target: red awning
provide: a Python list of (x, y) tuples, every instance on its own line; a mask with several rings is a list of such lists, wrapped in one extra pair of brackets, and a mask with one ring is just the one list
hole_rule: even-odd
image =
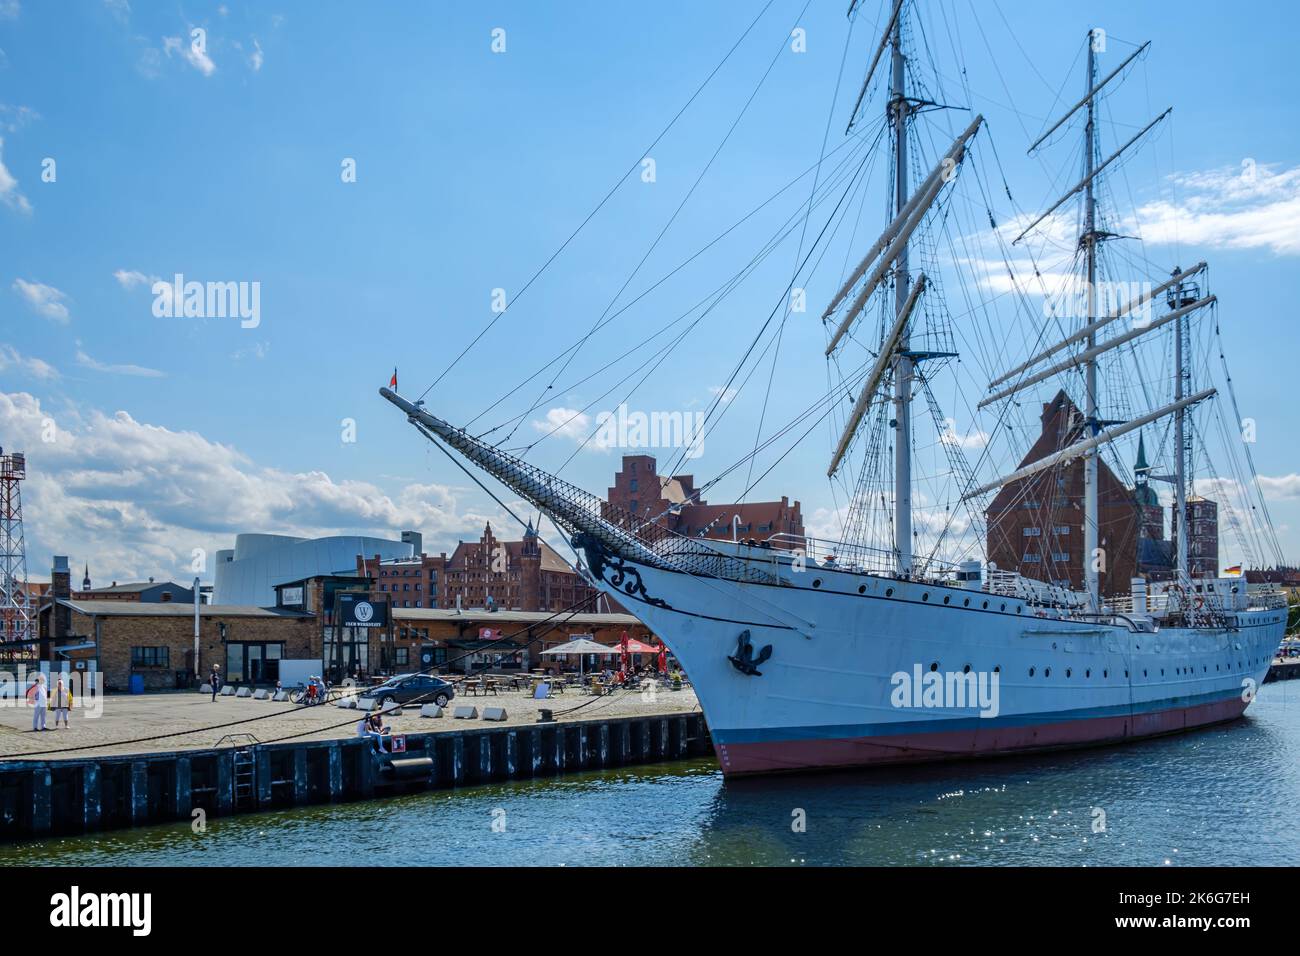
[(629, 639), (626, 646), (619, 644), (620, 651), (624, 649), (629, 653), (634, 654), (638, 653), (651, 654), (657, 654), (659, 651), (659, 647), (647, 644), (635, 639)]

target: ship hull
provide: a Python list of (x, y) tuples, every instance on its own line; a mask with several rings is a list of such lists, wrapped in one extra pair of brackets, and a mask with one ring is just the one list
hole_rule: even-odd
[[(599, 566), (599, 584), (654, 629), (680, 660), (700, 700), (724, 775), (734, 776), (954, 760), (1113, 744), (1176, 733), (1240, 718), (1262, 683), (1285, 626), (1285, 609), (1231, 611), (1227, 628), (1148, 628), (1059, 619), (1008, 596), (816, 566), (795, 570), (781, 559), (742, 548), (738, 551), (772, 567), (772, 584), (748, 583), (692, 575), (622, 560)], [(771, 654), (747, 673), (728, 658), (760, 657), (769, 645)], [(951, 693), (927, 697), (920, 688), (939, 683)], [(749, 652), (738, 646), (745, 634)]]

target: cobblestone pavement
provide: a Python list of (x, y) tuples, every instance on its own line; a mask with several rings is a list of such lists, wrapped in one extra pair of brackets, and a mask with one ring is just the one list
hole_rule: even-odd
[[(295, 735), (305, 739), (327, 739), (353, 736), (360, 712), (329, 705), (308, 707), (249, 698), (219, 697), (214, 703), (209, 695), (182, 691), (137, 695), (107, 695), (98, 716), (82, 708), (80, 699), (71, 715), (70, 728), (54, 729), (54, 713), (47, 713), (47, 732), (31, 732), (33, 709), (22, 700), (0, 699), (0, 760), (39, 754), (39, 759), (74, 759), (80, 757), (211, 748), (226, 734), (251, 734), (264, 744)], [(535, 723), (541, 706), (552, 709), (558, 721), (603, 717), (685, 713), (699, 710), (696, 695), (689, 687), (676, 692), (660, 688), (651, 694), (638, 691), (619, 692), (603, 697), (585, 696), (571, 690), (546, 701), (533, 700), (520, 691), (482, 697), (456, 697), (443, 719), (420, 718), (418, 705), (384, 719), (395, 733), (422, 733), (470, 729), (477, 726), (527, 725)], [(504, 707), (509, 718), (500, 724), (450, 718), (456, 705)], [(95, 745), (94, 749), (66, 750)]]

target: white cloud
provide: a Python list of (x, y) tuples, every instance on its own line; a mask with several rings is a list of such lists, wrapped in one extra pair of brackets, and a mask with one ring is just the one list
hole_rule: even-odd
[(253, 41), (254, 50), (248, 57), (248, 61), (250, 66), (253, 71), (260, 71), (264, 61), (264, 55), (259, 43), (255, 38)]
[(33, 310), (44, 317), (61, 324), (67, 324), (70, 319), (70, 313), (64, 302), (67, 298), (66, 294), (56, 288), (37, 282), (30, 282), (19, 278), (14, 281), (12, 287), (28, 304)]
[(548, 435), (553, 432), (558, 436), (578, 441), (585, 439), (591, 428), (591, 417), (582, 411), (560, 407), (549, 409), (544, 420), (533, 420), (532, 425), (538, 432)]
[[(249, 530), (297, 535), (366, 534), (395, 537), (402, 529), (422, 529), (428, 548), (445, 547), (481, 531), (485, 520), (504, 527), (509, 519), (502, 513), (466, 510), (456, 488), (430, 483), (409, 483), (392, 495), (366, 481), (336, 481), (322, 471), (291, 472), (258, 465), (236, 449), (190, 431), (178, 431), (138, 421), (122, 410), (110, 415), (97, 410), (54, 412), (29, 393), (0, 393), (0, 430), (6, 446), (28, 452), (28, 478), (25, 489), (29, 567), (35, 577), (47, 567), (51, 554), (68, 554), (78, 563), (89, 562), (93, 576), (102, 581), (189, 576), (192, 548), (205, 548), (210, 556), (218, 549), (230, 547), (233, 534)], [(45, 441), (48, 419), (57, 425), (55, 441)]]
[(1176, 195), (1174, 200), (1161, 200), (1141, 205), (1131, 228), (1139, 228), (1146, 241), (1232, 249), (1265, 249), (1277, 255), (1300, 255), (1300, 166), (1282, 169), (1275, 165), (1261, 165), (1248, 160), (1240, 166), (1170, 176)]
[(15, 19), (19, 16), (20, 10), (20, 5), (19, 0), (0, 0), (0, 20), (7, 19)]
[(113, 274), (114, 277), (124, 289), (130, 290), (139, 285), (152, 284), (153, 281), (157, 281), (157, 276), (153, 277), (147, 276), (138, 271), (132, 270), (118, 269)]
[(3, 154), (4, 140), (0, 137), (0, 202), (20, 212), (29, 214), (32, 210), (32, 206), (24, 194), (19, 190), (17, 181), (6, 167), (3, 161)]
[(0, 344), (0, 372), (14, 371), (41, 380), (51, 380), (58, 377), (58, 372), (53, 366), (40, 359), (21, 355), (18, 351), (11, 346)]
[(977, 450), (987, 446), (989, 439), (989, 434), (977, 428), (973, 431), (963, 435), (957, 432), (955, 418), (945, 418), (945, 430), (940, 434), (939, 439), (940, 443), (966, 450)]
[(24, 127), (36, 120), (40, 119), (40, 114), (26, 106), (11, 106), (7, 104), (0, 104), (0, 128), (11, 133), (17, 132)]
[(76, 354), (76, 362), (79, 366), (106, 373), (148, 378), (166, 377), (164, 372), (154, 369), (131, 364), (107, 364), (94, 359), (78, 347)]
[(1293, 473), (1275, 477), (1260, 475), (1258, 481), (1265, 496), (1269, 500), (1300, 499), (1300, 474)]
[(188, 63), (205, 76), (211, 76), (216, 70), (215, 64), (204, 49), (199, 49), (193, 42), (188, 42), (181, 37), (163, 37), (163, 50), (169, 59), (174, 54), (182, 56)]
[(708, 388), (710, 395), (718, 399), (720, 404), (726, 404), (732, 401), (739, 392), (733, 387), (726, 387), (714, 385)]

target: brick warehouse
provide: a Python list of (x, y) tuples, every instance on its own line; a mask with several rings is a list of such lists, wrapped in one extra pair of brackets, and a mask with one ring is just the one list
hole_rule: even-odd
[[(544, 612), (391, 608), (383, 628), (341, 628), (335, 621), (334, 597), (341, 593), (364, 595), (387, 610), (391, 595), (371, 591), (372, 579), (332, 574), (279, 586), (274, 608), (200, 604), (198, 676), (205, 677), (213, 663), (220, 664), (227, 679), (240, 684), (275, 684), (283, 661), (309, 661), (336, 682), (351, 676), (363, 678), (424, 669), (455, 663), (455, 670), (538, 667), (538, 652), (582, 634), (612, 646), (624, 634), (647, 643), (655, 640), (643, 624), (626, 614), (566, 614), (556, 619)], [(60, 595), (41, 609), (41, 658), (48, 661), (93, 662), (107, 691), (126, 691), (137, 674), (148, 691), (195, 685), (193, 604), (77, 600)], [(53, 589), (66, 588), (66, 571), (60, 581), (57, 568)], [(511, 641), (484, 649), (507, 636)]]
[[(804, 532), (800, 502), (783, 497), (778, 501), (719, 504), (709, 504), (701, 498), (692, 475), (663, 476), (657, 473), (657, 460), (650, 455), (624, 455), (621, 466), (607, 492), (607, 504), (639, 517), (655, 519), (655, 523), (685, 536), (730, 540), (734, 536), (764, 540), (776, 534), (802, 539)], [(776, 546), (801, 547), (792, 540), (777, 539)]]
[[(1083, 525), (1084, 459), (1077, 458), (1063, 466), (1052, 468), (1004, 486), (986, 510), (989, 560), (1003, 570), (1016, 570), (1028, 577), (1077, 589), (1083, 589), (1084, 538)], [(1100, 577), (1102, 594), (1126, 593), (1137, 568), (1138, 545), (1142, 514), (1135, 492), (1117, 478), (1104, 460), (1099, 460), (1099, 546), (1105, 554), (1105, 566)], [(1042, 408), (1042, 433), (1021, 462), (1021, 466), (1039, 460), (1080, 439), (1084, 428), (1083, 415), (1062, 390)]]
[(621, 611), (595, 590), (529, 525), (521, 540), (509, 541), (498, 539), (488, 523), (478, 542), (461, 541), (451, 555), (422, 554), (417, 557), (382, 560), (377, 556), (357, 556), (356, 575), (375, 578), (379, 593), (388, 594), (395, 608), (427, 608), (484, 607), (492, 604), (499, 608), (528, 611), (557, 611), (588, 599), (590, 610)]

